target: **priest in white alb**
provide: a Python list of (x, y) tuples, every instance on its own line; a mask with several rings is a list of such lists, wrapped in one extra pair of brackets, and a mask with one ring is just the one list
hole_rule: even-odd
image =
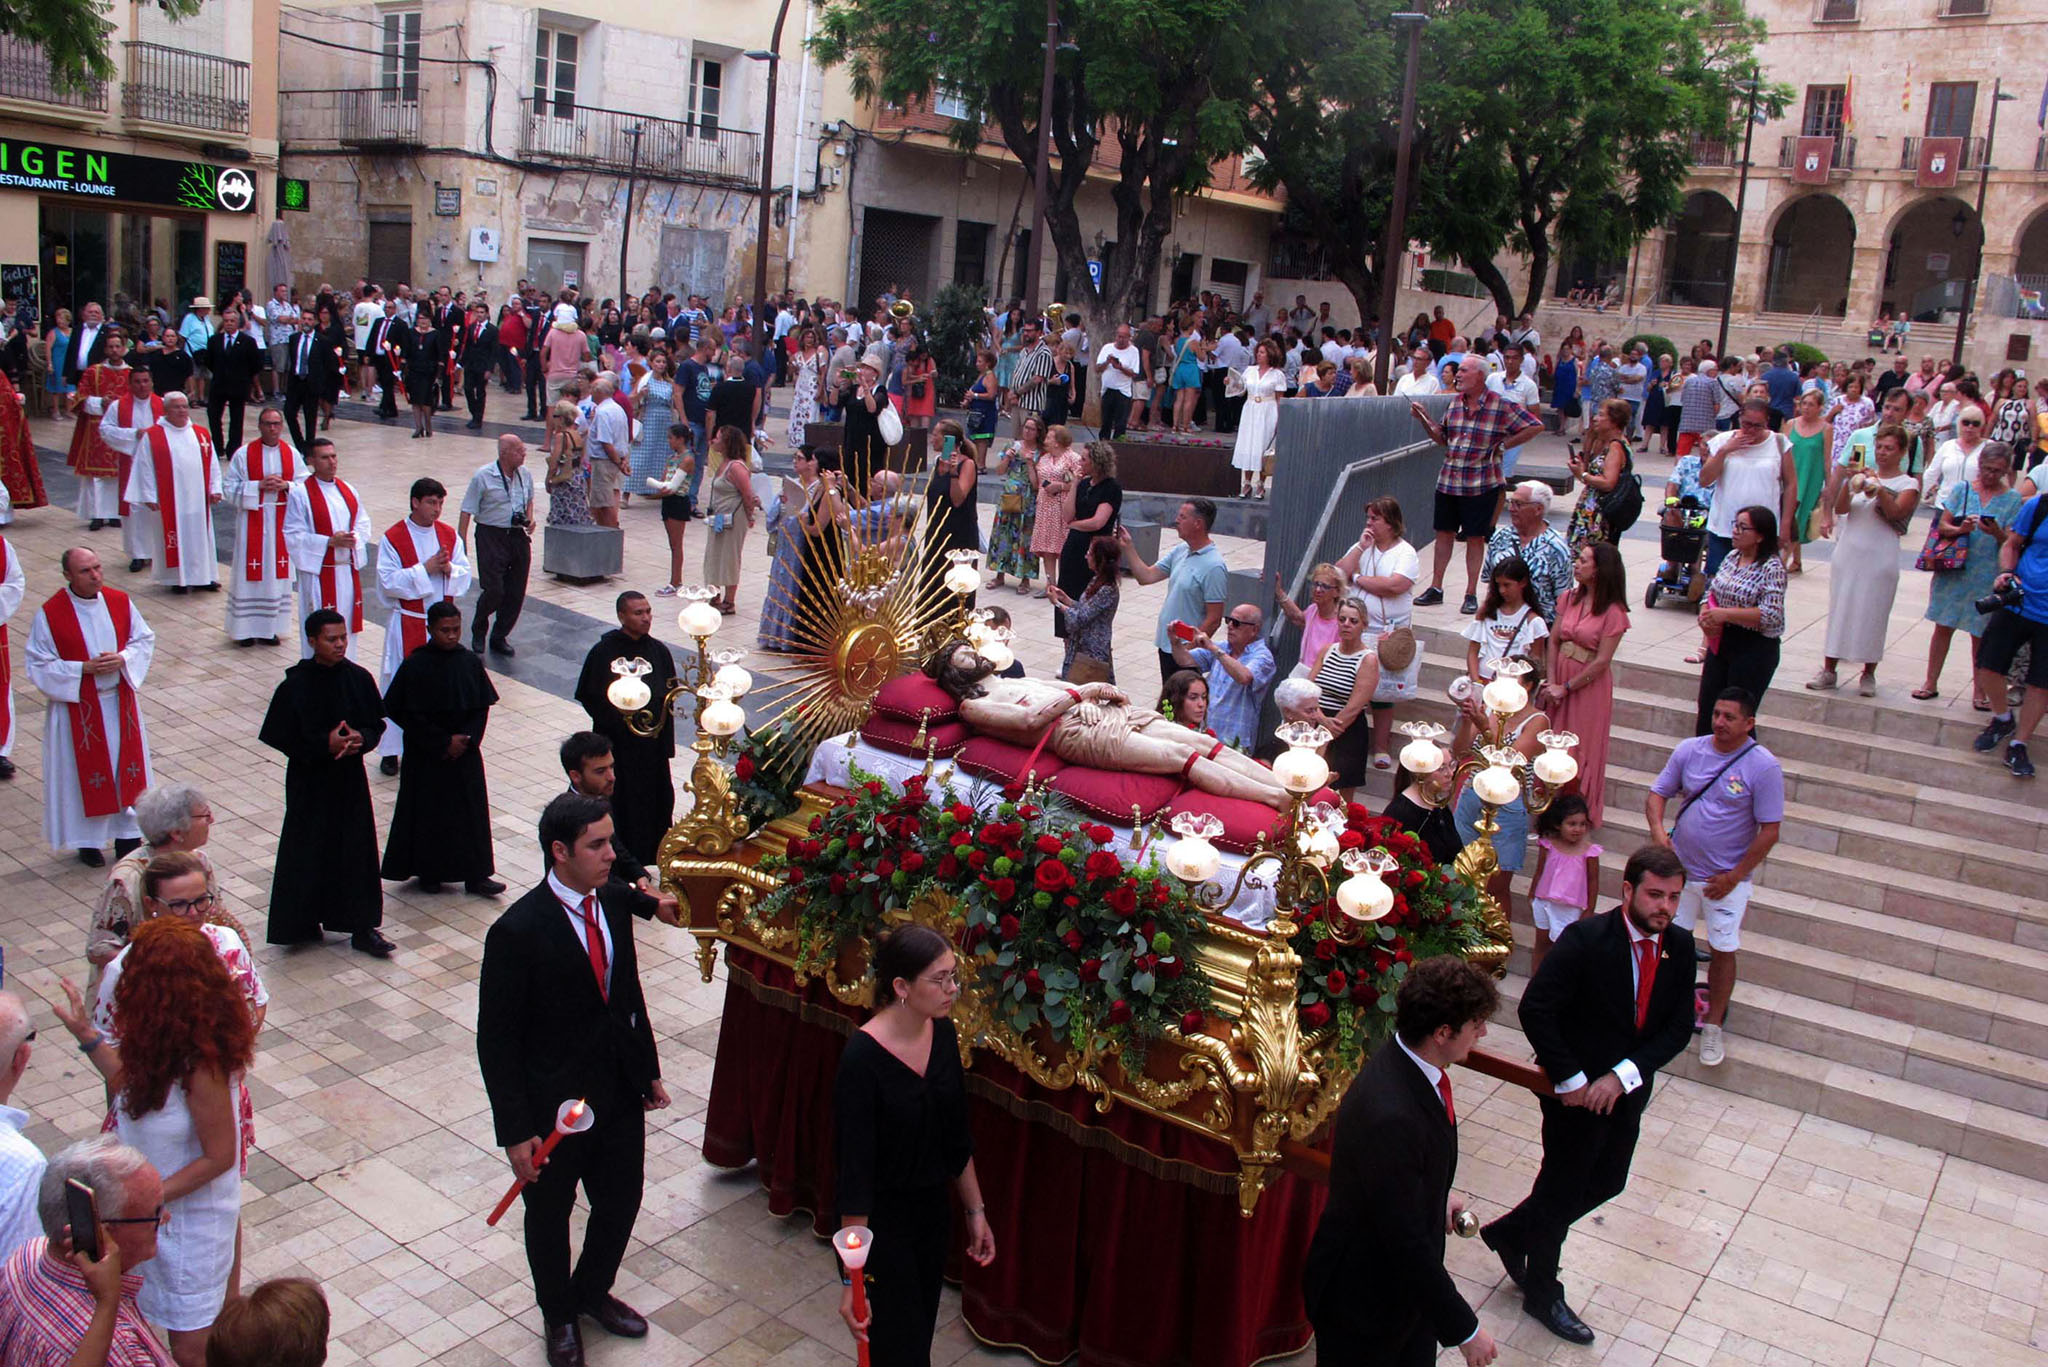
[(291, 485), (304, 474), (299, 455), (284, 438), (285, 421), (281, 410), (268, 406), (257, 415), (258, 437), (233, 454), (223, 477), (224, 500), (235, 519), (235, 551), (228, 568), (226, 618), (228, 636), (240, 646), (253, 646), (258, 640), (276, 646), (293, 619), (293, 579), (285, 532), (286, 506)]
[(146, 365), (127, 368), (128, 394), (107, 404), (99, 423), (103, 444), (118, 454), (121, 491), (119, 509), (123, 531), (123, 547), (129, 558), (129, 573), (139, 573), (154, 557), (155, 526), (152, 519), (132, 516), (130, 502), (125, 492), (132, 476), (134, 458), (140, 451), (144, 433), (163, 419), (164, 400), (154, 392), (154, 377)]
[(18, 610), (25, 594), (25, 576), (17, 552), (0, 536), (0, 780), (11, 780), (17, 771), (11, 758), (16, 736), (16, 715), (11, 684), (10, 643), (7, 623)]
[(212, 508), (222, 497), (221, 475), (210, 434), (203, 426), (191, 423), (187, 396), (180, 390), (163, 395), (163, 421), (141, 432), (126, 490), (126, 501), (147, 510), (156, 527), (154, 580), (179, 595), (195, 588), (218, 590), (218, 568)]
[(88, 548), (67, 549), (60, 562), (67, 586), (49, 598), (37, 612), (24, 653), (30, 680), (47, 698), (43, 757), (45, 838), (54, 848), (76, 848), (81, 862), (96, 868), (105, 866), (102, 850), (111, 842), (118, 857), (141, 843), (132, 805), (151, 781), (148, 741), (138, 697), (153, 658), (154, 634), (127, 595), (104, 586), (100, 559)]
[[(386, 629), (381, 673), (387, 689), (402, 660), (427, 639), (426, 609), (434, 602), (455, 600), (468, 590), (474, 576), (466, 550), (453, 528), (438, 519), (446, 498), (446, 487), (433, 478), (420, 478), (411, 485), (409, 516), (387, 530), (378, 547), (377, 578), (383, 597), (393, 605)], [(396, 774), (403, 744), (399, 725), (391, 720), (379, 741), (380, 771), (388, 776)]]
[[(299, 622), (322, 607), (341, 614), (349, 632), (348, 657), (353, 661), (364, 620), (361, 573), (374, 535), (364, 503), (352, 487), (338, 478), (338, 455), (331, 439), (317, 436), (307, 454), (308, 476), (290, 487), (283, 529), (297, 588)], [(311, 644), (302, 639), (302, 658), (311, 658)]]

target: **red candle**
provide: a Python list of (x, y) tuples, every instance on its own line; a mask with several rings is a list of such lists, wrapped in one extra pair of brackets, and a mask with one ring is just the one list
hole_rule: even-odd
[[(535, 1155), (535, 1166), (539, 1167), (566, 1134), (579, 1131), (583, 1126), (579, 1124), (586, 1112), (586, 1101), (577, 1100), (564, 1108), (560, 1113), (553, 1131), (544, 1139)], [(489, 1215), (486, 1225), (495, 1226), (507, 1211), (526, 1183), (524, 1179), (515, 1177), (514, 1182)]]
[[(868, 1250), (868, 1243), (859, 1227), (847, 1227), (834, 1236), (834, 1242), (848, 1271), (852, 1293), (852, 1307), (855, 1320), (865, 1320), (869, 1314), (865, 1295), (864, 1268)], [(857, 1342), (857, 1360), (860, 1367), (869, 1367), (870, 1358), (869, 1344), (865, 1339)]]

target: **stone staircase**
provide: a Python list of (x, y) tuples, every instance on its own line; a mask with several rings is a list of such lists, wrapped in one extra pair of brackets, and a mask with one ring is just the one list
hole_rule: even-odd
[[(1703, 1069), (1689, 1051), (1670, 1071), (1689, 1078), (1915, 1142), (2040, 1180), (2048, 1180), (2048, 877), (2042, 876), (2048, 819), (2037, 790), (1968, 748), (1978, 722), (1943, 718), (1861, 698), (1809, 694), (1794, 684), (1770, 693), (1760, 718), (1760, 737), (1786, 767), (1788, 808), (1780, 842), (1761, 869), (1744, 928), (1739, 982), (1727, 1026), (1727, 1062)], [(1600, 892), (1612, 907), (1628, 853), (1648, 838), (1642, 800), (1676, 741), (1692, 733), (1696, 674), (1623, 662), (1616, 665), (1616, 716), (1610, 747)], [(1461, 668), (1464, 642), (1441, 627), (1423, 627), (1425, 710), (1447, 720), (1443, 688)], [(1494, 1047), (1527, 1050), (1512, 1024), (1527, 971), (1528, 926), (1519, 924)], [(1516, 882), (1517, 898), (1527, 898), (1527, 874)]]

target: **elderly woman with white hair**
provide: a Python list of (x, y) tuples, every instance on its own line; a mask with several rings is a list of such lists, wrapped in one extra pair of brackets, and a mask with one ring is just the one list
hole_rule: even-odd
[(1494, 566), (1511, 557), (1519, 558), (1529, 567), (1533, 600), (1546, 621), (1554, 620), (1559, 598), (1573, 586), (1572, 550), (1563, 537), (1546, 523), (1553, 493), (1548, 483), (1532, 479), (1510, 487), (1506, 501), (1508, 520), (1493, 531), (1487, 543), (1481, 577), (1490, 581)]
[(147, 789), (135, 802), (135, 816), (144, 842), (114, 863), (93, 915), (85, 951), (91, 968), (87, 989), (95, 988), (105, 967), (125, 946), (132, 930), (143, 918), (142, 877), (149, 860), (159, 852), (190, 851), (205, 868), (212, 908), (202, 919), (234, 930), (246, 945), (249, 937), (240, 923), (228, 910), (213, 865), (202, 847), (207, 843), (214, 818), (209, 802), (196, 786), (179, 782), (161, 782)]

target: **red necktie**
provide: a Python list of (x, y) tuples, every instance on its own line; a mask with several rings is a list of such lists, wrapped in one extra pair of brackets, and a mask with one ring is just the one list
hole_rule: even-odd
[(1635, 1012), (1635, 1025), (1640, 1032), (1647, 1020), (1657, 961), (1658, 940), (1645, 938), (1636, 942), (1635, 947), (1637, 958), (1637, 978)]
[(608, 1002), (608, 960), (604, 941), (597, 914), (597, 900), (593, 894), (585, 897), (581, 910), (585, 925), (585, 932), (588, 955), (601, 994)]
[(1456, 1117), (1452, 1094), (1452, 1090), (1447, 1073), (1440, 1073), (1437, 1083), (1437, 1089), (1442, 1100), (1447, 1120), (1455, 1127)]

